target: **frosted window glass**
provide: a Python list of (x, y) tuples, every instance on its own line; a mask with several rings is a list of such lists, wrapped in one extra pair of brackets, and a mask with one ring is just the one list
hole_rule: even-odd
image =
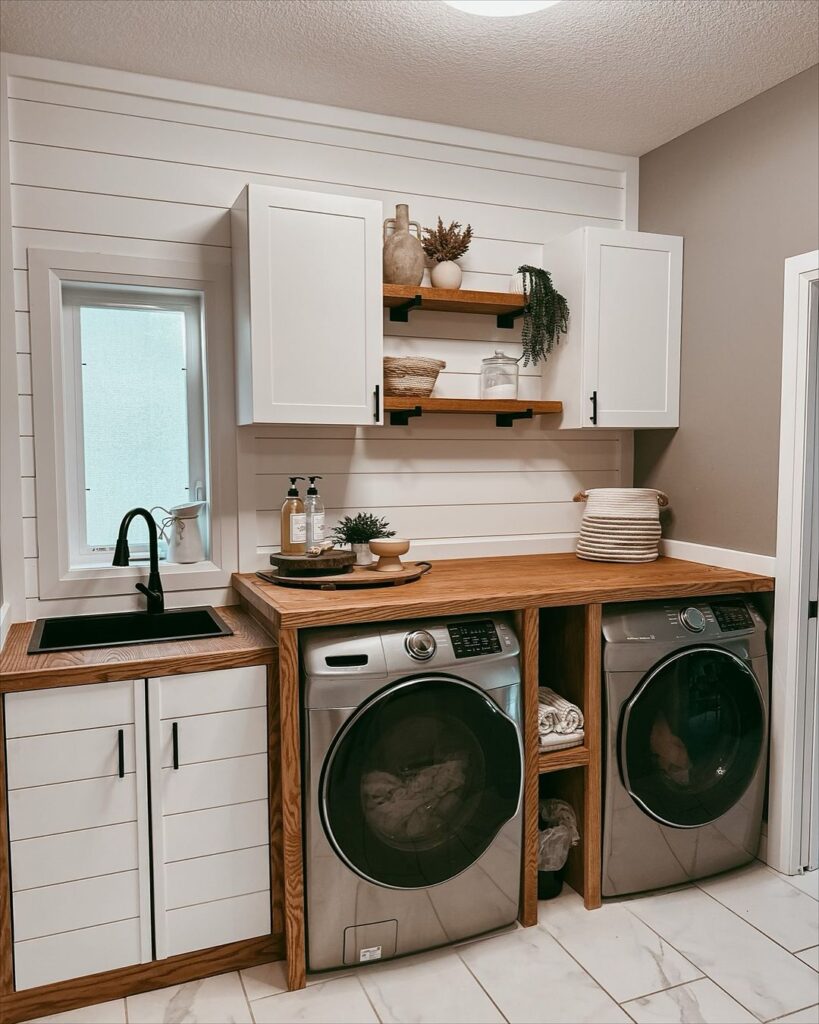
[[(189, 498), (189, 470), (185, 319), (184, 311), (169, 310), (101, 308), (83, 305), (80, 310), (82, 377), (82, 404), (87, 540), (90, 547), (114, 545), (122, 515), (135, 506), (168, 508)], [(147, 532), (141, 519), (134, 522), (128, 536), (134, 544), (147, 543)]]

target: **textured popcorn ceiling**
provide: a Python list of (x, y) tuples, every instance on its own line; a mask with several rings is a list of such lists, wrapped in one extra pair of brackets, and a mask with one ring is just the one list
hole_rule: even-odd
[(1, 25), (3, 50), (199, 82), (615, 152), (641, 154), (798, 73), (819, 60), (819, 5), (816, 0), (567, 0), (544, 11), (518, 18), (490, 19), (467, 15), (436, 0), (2, 0)]

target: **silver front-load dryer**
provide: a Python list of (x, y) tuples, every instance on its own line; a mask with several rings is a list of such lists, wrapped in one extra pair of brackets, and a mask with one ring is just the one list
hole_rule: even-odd
[(605, 897), (661, 888), (724, 871), (752, 860), (758, 850), (765, 789), (768, 709), (768, 665), (764, 622), (746, 597), (720, 598), (614, 605), (604, 611), (604, 692), (606, 713), (602, 891)]
[(518, 640), (505, 617), (484, 616), (310, 631), (303, 638), (305, 763), (304, 796), (308, 969), (317, 971), (388, 958), (434, 947), (511, 924), (516, 919), (521, 871), (522, 795), (521, 693)]

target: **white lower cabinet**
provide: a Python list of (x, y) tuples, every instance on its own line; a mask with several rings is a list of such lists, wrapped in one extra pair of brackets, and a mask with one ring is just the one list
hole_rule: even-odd
[(149, 724), (152, 752), (153, 832), (156, 948), (158, 958), (269, 933), (271, 928), (271, 898), (269, 842), (266, 671), (263, 667), (233, 671), (228, 684), (217, 694), (209, 692), (208, 674), (149, 679)]
[(15, 986), (20, 990), (150, 960), (152, 956), (148, 822), (141, 808), (146, 805), (145, 720), (144, 680), (8, 694), (5, 698), (6, 747), (13, 923)]
[(260, 666), (167, 678), (64, 687), (6, 695), (5, 710), (15, 989), (20, 990), (269, 933), (271, 925), (267, 731), (266, 667)]

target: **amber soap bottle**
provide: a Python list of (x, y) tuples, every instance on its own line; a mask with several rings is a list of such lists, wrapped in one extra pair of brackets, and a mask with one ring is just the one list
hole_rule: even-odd
[(291, 485), (281, 508), (281, 554), (304, 554), (306, 550), (306, 518), (303, 501), (299, 495), (297, 481), (305, 479), (302, 477), (289, 477)]

